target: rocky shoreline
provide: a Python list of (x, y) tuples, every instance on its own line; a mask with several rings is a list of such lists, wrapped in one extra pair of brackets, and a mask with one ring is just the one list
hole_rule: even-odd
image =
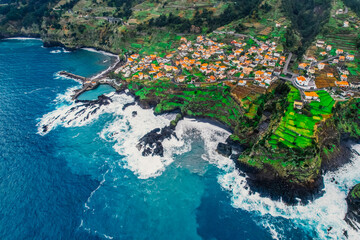
[[(238, 168), (246, 173), (248, 177), (248, 184), (252, 190), (258, 192), (262, 195), (267, 196), (273, 199), (281, 199), (289, 204), (297, 203), (299, 198), (304, 201), (311, 200), (322, 195), (323, 181), (321, 175), (308, 185), (300, 185), (292, 183), (276, 175), (276, 172), (272, 170), (270, 165), (265, 167), (265, 169), (260, 171), (247, 165), (243, 164), (237, 160), (240, 154), (246, 147), (228, 138), (225, 143), (219, 143), (217, 150), (219, 154), (229, 157), (235, 161)], [(176, 137), (174, 131), (176, 124), (160, 129), (154, 129), (142, 137), (139, 141), (138, 148), (144, 156), (149, 155), (156, 155), (163, 156), (163, 150), (162, 141), (173, 136)], [(321, 169), (322, 173), (335, 170), (349, 161), (352, 152), (348, 144), (345, 140), (350, 139), (344, 136), (339, 147), (339, 151), (326, 161), (323, 162)], [(93, 46), (69, 47), (60, 42), (47, 40), (43, 42), (44, 47), (61, 47), (71, 51), (85, 47), (91, 47)], [(125, 93), (134, 96), (139, 106), (145, 109), (155, 108), (157, 100), (151, 101), (144, 101), (135, 96), (133, 91), (130, 90)], [(102, 94), (96, 101), (88, 101), (74, 100), (77, 102), (82, 102), (85, 104), (107, 104), (112, 100)], [(210, 118), (204, 118), (198, 117), (199, 121), (204, 120), (222, 127), (232, 132), (229, 128), (222, 123)], [(1, 35), (0, 38), (17, 37), (34, 37), (39, 38), (41, 34), (26, 34), (22, 35), (6, 36)], [(124, 92), (127, 88), (127, 84), (123, 84), (121, 88), (117, 89), (117, 93)], [(103, 49), (93, 48), (99, 51), (108, 51)], [(180, 120), (187, 115), (182, 115), (177, 121)], [(124, 109), (128, 106), (124, 106)]]
[(348, 208), (347, 213), (345, 217), (345, 221), (352, 227), (359, 232), (360, 228), (360, 184), (356, 184), (350, 191), (346, 199), (348, 206)]

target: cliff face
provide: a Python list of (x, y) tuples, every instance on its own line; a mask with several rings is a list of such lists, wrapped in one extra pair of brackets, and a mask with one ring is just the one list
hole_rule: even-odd
[(348, 205), (348, 210), (345, 219), (348, 223), (352, 227), (357, 230), (360, 230), (360, 184), (356, 184), (351, 190), (348, 195), (346, 200)]

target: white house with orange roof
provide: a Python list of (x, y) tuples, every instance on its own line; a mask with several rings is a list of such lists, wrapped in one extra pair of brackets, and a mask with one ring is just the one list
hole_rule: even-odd
[(318, 69), (320, 70), (324, 69), (326, 64), (321, 62), (321, 63), (318, 64)]
[(309, 82), (309, 79), (304, 76), (298, 76), (296, 79), (296, 83), (301, 86), (307, 86)]
[(319, 95), (315, 92), (304, 92), (305, 98), (307, 100), (319, 100)]
[(354, 60), (354, 55), (347, 55), (346, 58), (347, 60), (352, 61)]
[(349, 83), (346, 81), (335, 81), (335, 85), (339, 87), (349, 87)]
[(258, 78), (262, 78), (264, 76), (264, 72), (259, 70), (260, 71), (256, 71), (255, 73), (255, 77)]
[(304, 70), (307, 68), (308, 64), (306, 63), (300, 63), (298, 66), (299, 69)]
[(336, 52), (336, 54), (343, 54), (344, 51), (341, 49), (337, 49)]
[(332, 46), (331, 45), (327, 45), (326, 50), (327, 51), (331, 51), (332, 50)]
[(244, 80), (239, 80), (238, 85), (241, 86), (245, 86), (246, 85), (246, 81)]
[(342, 81), (347, 81), (348, 77), (346, 76), (348, 75), (342, 74), (340, 77)]

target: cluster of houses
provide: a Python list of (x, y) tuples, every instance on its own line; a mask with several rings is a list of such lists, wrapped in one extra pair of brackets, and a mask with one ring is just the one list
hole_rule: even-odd
[(204, 36), (198, 36), (195, 41), (190, 41), (183, 37), (180, 40), (180, 44), (176, 51), (171, 52), (162, 57), (155, 55), (140, 56), (138, 53), (127, 57), (127, 62), (116, 70), (115, 73), (121, 73), (122, 77), (126, 79), (139, 80), (155, 80), (163, 78), (170, 79), (177, 83), (190, 82), (214, 82), (237, 79), (239, 85), (246, 85), (248, 80), (267, 88), (280, 74), (286, 58), (276, 51), (276, 43), (270, 42), (261, 42), (257, 46), (253, 46), (244, 42), (233, 40), (230, 44), (218, 43)]
[[(306, 62), (300, 63), (297, 68), (306, 74), (296, 77), (296, 83), (304, 88), (314, 88), (313, 80), (315, 79), (315, 75), (316, 71), (324, 71), (326, 65), (331, 64), (336, 67), (337, 70), (340, 77), (335, 81), (335, 85), (341, 87), (349, 87), (350, 85), (348, 79), (349, 72), (344, 64), (347, 61), (354, 61), (355, 56), (346, 52), (342, 49), (333, 49), (332, 45), (328, 45), (322, 40), (317, 40), (316, 44), (316, 48), (321, 49), (318, 58), (326, 58), (321, 61), (314, 57), (304, 57)], [(331, 72), (327, 72), (326, 75), (327, 78), (334, 78), (334, 74)], [(331, 55), (331, 53), (335, 53), (335, 56)]]

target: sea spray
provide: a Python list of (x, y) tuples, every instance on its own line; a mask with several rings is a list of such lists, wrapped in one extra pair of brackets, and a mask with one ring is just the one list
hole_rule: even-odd
[[(255, 192), (251, 191), (247, 183), (246, 175), (235, 167), (235, 163), (230, 159), (222, 156), (216, 152), (217, 144), (226, 140), (230, 133), (225, 130), (213, 125), (186, 118), (179, 122), (175, 130), (178, 139), (172, 138), (162, 142), (165, 148), (164, 157), (154, 156), (144, 157), (136, 147), (138, 140), (145, 134), (155, 128), (161, 128), (171, 123), (168, 118), (161, 116), (155, 116), (151, 110), (145, 110), (136, 105), (129, 106), (123, 111), (122, 106), (133, 101), (133, 97), (123, 94), (115, 94), (111, 95), (112, 102), (108, 105), (86, 105), (72, 102), (68, 105), (61, 106), (52, 112), (44, 116), (38, 124), (40, 135), (43, 124), (48, 126), (47, 132), (59, 125), (66, 127), (83, 126), (97, 119), (102, 114), (107, 113), (115, 115), (114, 121), (108, 123), (100, 133), (100, 137), (105, 140), (114, 143), (113, 149), (123, 157), (120, 165), (134, 172), (138, 177), (143, 179), (161, 175), (165, 168), (174, 161), (174, 154), (182, 154), (191, 150), (191, 142), (183, 140), (191, 131), (195, 131), (197, 136), (202, 138), (204, 142), (205, 153), (202, 158), (222, 170), (218, 177), (219, 185), (231, 193), (232, 205), (237, 208), (255, 213), (264, 217), (263, 226), (269, 230), (274, 238), (280, 238), (282, 229), (277, 229), (277, 223), (285, 219), (291, 220), (295, 225), (309, 233), (316, 232), (315, 237), (321, 239), (343, 239), (345, 230), (351, 239), (355, 239), (358, 233), (349, 227), (343, 219), (347, 208), (345, 198), (349, 188), (360, 181), (357, 171), (360, 167), (360, 158), (354, 158), (352, 162), (344, 166), (335, 172), (329, 172), (324, 175), (324, 195), (305, 205), (301, 204), (290, 206), (281, 201), (274, 201)], [(69, 93), (58, 97), (59, 100), (68, 99)], [(135, 110), (138, 115), (133, 116)], [(354, 148), (360, 148), (359, 144)]]

